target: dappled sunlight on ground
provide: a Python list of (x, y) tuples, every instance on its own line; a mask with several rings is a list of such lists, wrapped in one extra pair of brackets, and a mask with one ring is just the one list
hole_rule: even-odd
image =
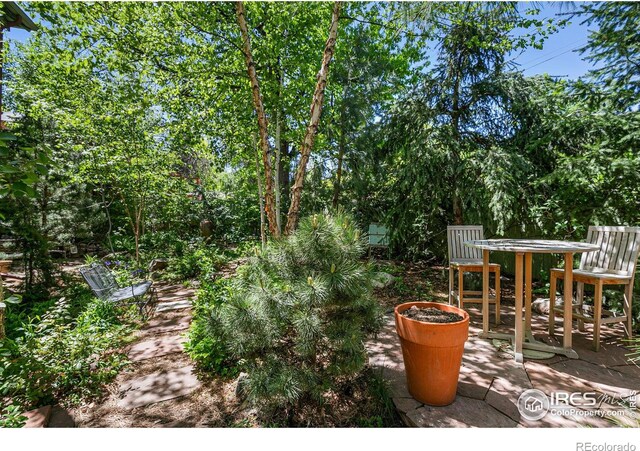
[[(637, 425), (632, 418), (639, 413), (625, 410), (625, 414), (618, 422), (585, 411), (598, 409), (624, 410), (620, 405), (629, 403), (640, 388), (640, 368), (629, 361), (627, 355), (630, 351), (625, 345), (623, 328), (619, 324), (602, 328), (601, 351), (593, 352), (589, 325), (586, 332), (573, 331), (573, 345), (580, 359), (571, 359), (557, 355), (545, 360), (531, 360), (525, 357), (524, 365), (516, 363), (511, 354), (499, 350), (491, 341), (478, 338), (482, 321), (479, 305), (467, 305), (470, 316), (470, 335), (465, 347), (458, 387), (458, 395), (454, 403), (445, 407), (430, 407), (413, 400), (407, 390), (400, 344), (391, 312), (393, 306), (411, 300), (436, 300), (447, 302), (447, 276), (442, 267), (413, 266), (411, 271), (407, 271), (401, 283), (376, 292), (387, 311), (384, 330), (368, 344), (371, 365), (379, 369), (390, 384), (396, 406), (407, 425), (422, 427), (584, 427), (617, 427), (620, 423)], [(532, 421), (521, 418), (516, 402), (523, 391), (532, 388), (539, 389), (548, 395), (559, 391), (587, 393), (596, 393), (598, 401), (597, 406), (574, 405), (579, 413), (548, 414), (542, 420)], [(502, 322), (497, 328), (491, 319), (491, 329), (512, 334), (515, 316), (511, 290), (507, 281), (507, 288), (503, 293)], [(537, 339), (558, 345), (557, 339), (547, 336), (547, 316), (534, 313), (532, 319), (532, 330)], [(556, 335), (562, 337), (562, 325), (558, 321)], [(433, 287), (433, 292), (426, 292), (427, 287)], [(416, 280), (429, 277), (430, 281)]]

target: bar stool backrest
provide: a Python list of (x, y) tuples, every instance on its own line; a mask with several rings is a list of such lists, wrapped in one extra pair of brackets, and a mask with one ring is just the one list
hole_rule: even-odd
[(482, 260), (482, 251), (476, 248), (472, 248), (464, 245), (464, 241), (483, 240), (484, 238), (482, 225), (477, 225), (457, 226), (447, 226), (448, 256), (450, 261), (473, 261)]
[(580, 269), (596, 273), (611, 274), (630, 277), (634, 277), (640, 246), (640, 227), (612, 226), (590, 226), (587, 235), (587, 242), (598, 245), (601, 249), (586, 253), (581, 256)]

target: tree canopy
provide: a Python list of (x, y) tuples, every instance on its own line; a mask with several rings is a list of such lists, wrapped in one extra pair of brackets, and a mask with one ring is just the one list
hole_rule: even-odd
[[(395, 252), (405, 256), (441, 255), (445, 224), (481, 222), (494, 234), (509, 233), (580, 237), (589, 223), (636, 223), (638, 219), (638, 6), (631, 3), (586, 4), (553, 19), (538, 19), (538, 9), (513, 2), (463, 3), (309, 3), (142, 2), (40, 3), (25, 5), (41, 25), (26, 42), (12, 46), (6, 60), (8, 106), (18, 117), (11, 129), (19, 142), (11, 141), (3, 149), (2, 196), (4, 217), (16, 209), (16, 194), (26, 193), (35, 225), (51, 242), (93, 239), (109, 246), (130, 241), (139, 258), (151, 233), (178, 228), (180, 233), (197, 235), (200, 222), (213, 221), (218, 239), (236, 241), (260, 235), (260, 227), (274, 237), (294, 229), (298, 215), (338, 208), (351, 212), (361, 223), (382, 222), (390, 226)], [(513, 54), (529, 47), (543, 48), (546, 38), (570, 21), (583, 21), (595, 28), (581, 54), (596, 65), (593, 71), (578, 80), (560, 80), (546, 76), (526, 77), (513, 61)], [(94, 211), (89, 232), (60, 233), (60, 221), (89, 224), (88, 211)], [(14, 225), (2, 232), (16, 233)]]

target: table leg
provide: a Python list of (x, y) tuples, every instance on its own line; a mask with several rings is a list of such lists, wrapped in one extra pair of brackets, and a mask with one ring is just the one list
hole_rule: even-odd
[(572, 349), (572, 319), (573, 283), (573, 253), (565, 253), (564, 274), (564, 314), (563, 347), (566, 349)]
[(531, 324), (532, 314), (531, 310), (532, 298), (532, 253), (525, 253), (525, 334), (528, 335), (530, 334), (532, 329)]
[(489, 250), (483, 250), (483, 276), (482, 299), (482, 307), (483, 329), (483, 334), (487, 334), (489, 331)]
[(524, 253), (516, 253), (515, 258), (515, 327), (514, 353), (516, 362), (523, 362), (523, 343), (524, 339), (523, 326), (523, 317), (522, 313), (523, 305), (523, 267)]

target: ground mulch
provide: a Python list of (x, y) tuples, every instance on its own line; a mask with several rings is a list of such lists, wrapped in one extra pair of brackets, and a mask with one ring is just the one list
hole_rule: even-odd
[[(284, 418), (280, 416), (260, 417), (257, 411), (236, 396), (236, 381), (232, 378), (223, 378), (201, 371), (197, 373), (202, 385), (189, 395), (129, 410), (118, 407), (118, 401), (121, 396), (120, 387), (133, 379), (161, 371), (170, 371), (193, 363), (185, 353), (176, 353), (129, 364), (105, 389), (102, 397), (80, 406), (67, 407), (78, 427), (234, 427), (304, 426), (327, 427), (380, 426), (380, 404), (371, 395), (371, 373), (356, 380), (347, 383), (326, 394), (322, 407), (308, 407)], [(446, 267), (425, 262), (408, 262), (379, 260), (375, 262), (380, 269), (395, 276), (396, 280), (391, 286), (375, 290), (374, 294), (384, 308), (391, 309), (402, 302), (417, 301), (448, 302), (448, 272)], [(157, 313), (152, 319), (172, 320), (191, 313), (191, 309)], [(143, 328), (136, 332), (136, 341), (153, 339), (167, 333), (157, 333), (151, 328)], [(244, 261), (238, 260), (220, 269), (218, 277), (230, 278)], [(511, 281), (503, 280), (503, 298), (507, 303), (512, 300), (513, 288)], [(74, 274), (79, 263), (74, 261), (63, 266), (65, 272)], [(401, 421), (389, 423), (387, 418), (385, 426), (401, 426)]]
[[(232, 378), (222, 378), (196, 368), (196, 374), (203, 385), (188, 395), (129, 410), (119, 406), (118, 401), (122, 396), (121, 387), (134, 379), (159, 372), (166, 372), (193, 364), (186, 353), (180, 352), (129, 364), (105, 389), (104, 396), (90, 403), (68, 408), (78, 427), (307, 427), (402, 426), (398, 416), (390, 421), (387, 414), (385, 424), (381, 423), (380, 405), (371, 394), (371, 380), (373, 376), (370, 372), (354, 381), (346, 382), (327, 393), (322, 406), (305, 408), (286, 414), (260, 416), (256, 410), (236, 395), (237, 381)], [(192, 315), (191, 308), (157, 313), (150, 319), (154, 321), (178, 319), (185, 315)], [(155, 333), (153, 327), (144, 327), (136, 333), (136, 342), (159, 337), (167, 333)], [(221, 270), (220, 277), (231, 277), (239, 265), (237, 261)], [(166, 292), (174, 300), (176, 290), (171, 286)], [(160, 290), (160, 302), (162, 302), (162, 290)], [(186, 334), (189, 329), (185, 329), (181, 334)]]
[[(396, 276), (396, 282), (385, 288), (379, 288), (374, 291), (375, 297), (388, 311), (392, 311), (395, 306), (406, 302), (423, 301), (448, 303), (449, 278), (448, 267), (438, 263), (423, 261), (379, 260), (375, 262), (380, 270)], [(515, 294), (514, 280), (504, 275), (501, 278), (501, 302), (507, 305), (515, 305), (514, 292)], [(480, 272), (475, 275), (477, 285), (476, 289), (481, 290)], [(469, 290), (469, 280), (465, 280), (465, 288)], [(533, 288), (537, 288), (540, 284), (534, 281)]]

